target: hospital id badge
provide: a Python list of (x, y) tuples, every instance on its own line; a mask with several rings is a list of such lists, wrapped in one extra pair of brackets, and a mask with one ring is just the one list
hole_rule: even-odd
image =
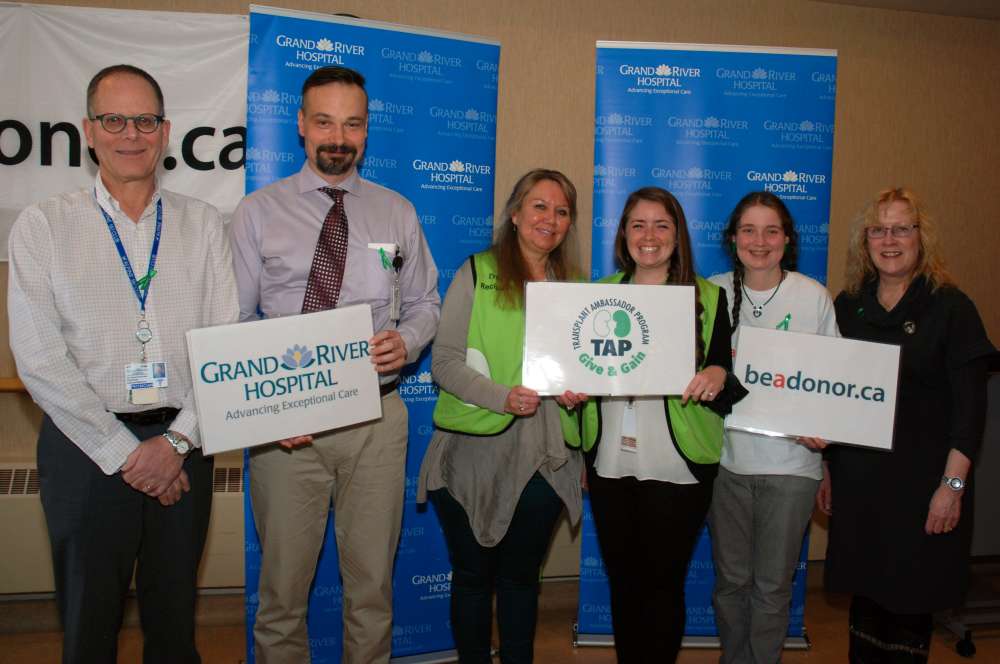
[(154, 363), (144, 362), (142, 363), (130, 363), (125, 366), (125, 381), (130, 403), (138, 405), (156, 404), (159, 400), (159, 387), (166, 387), (166, 370), (165, 363), (161, 362)]
[(626, 404), (623, 412), (621, 430), (621, 439), (620, 443), (622, 451), (634, 453), (637, 452), (636, 421), (635, 405), (633, 400), (630, 399)]

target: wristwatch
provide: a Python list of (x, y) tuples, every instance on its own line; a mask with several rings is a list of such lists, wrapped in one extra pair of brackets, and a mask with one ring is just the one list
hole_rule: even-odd
[(162, 435), (174, 449), (179, 456), (186, 456), (191, 450), (192, 446), (188, 440), (171, 431), (167, 430)]
[(959, 477), (952, 477), (944, 476), (942, 479), (942, 483), (951, 489), (956, 492), (960, 491), (966, 488), (966, 481)]

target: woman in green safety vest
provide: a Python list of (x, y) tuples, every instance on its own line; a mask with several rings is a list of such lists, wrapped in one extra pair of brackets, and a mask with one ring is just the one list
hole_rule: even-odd
[(587, 478), (597, 533), (610, 584), (612, 619), (616, 652), (620, 663), (674, 662), (680, 647), (685, 623), (684, 585), (688, 563), (708, 510), (722, 446), (723, 417), (746, 392), (730, 373), (732, 364), (726, 296), (722, 289), (696, 276), (690, 240), (683, 208), (670, 192), (653, 186), (634, 191), (627, 199), (617, 231), (614, 253), (622, 271), (601, 281), (656, 285), (695, 285), (697, 371), (682, 396), (616, 397), (588, 400), (582, 411), (581, 442), (587, 453)]
[(525, 174), (516, 184), (505, 206), (497, 240), (492, 249), (472, 256), (458, 271), (443, 302), (441, 320), (433, 348), (432, 372), (441, 389), (434, 415), (436, 430), (421, 466), (418, 502), (431, 498), (443, 530), (453, 570), (451, 582), (451, 622), (460, 662), (489, 664), (493, 598), (496, 591), (501, 661), (510, 664), (532, 661), (540, 568), (559, 515), (565, 505), (574, 524), (581, 515), (581, 454), (564, 443), (560, 418), (566, 414), (559, 404), (521, 385), (524, 326), (524, 284), (530, 281), (577, 279), (563, 242), (573, 229), (577, 211), (575, 186), (559, 171), (538, 169)]
[[(820, 450), (826, 442), (816, 438), (789, 439), (727, 429), (710, 512), (710, 523), (716, 578), (713, 601), (723, 651), (720, 664), (772, 664), (780, 661), (788, 626), (793, 579), (822, 472)], [(790, 213), (783, 201), (771, 192), (757, 191), (745, 195), (732, 210), (724, 236), (724, 245), (733, 262), (733, 271), (713, 276), (710, 280), (724, 289), (732, 304), (732, 348), (736, 350), (740, 325), (838, 337), (833, 301), (823, 285), (795, 270), (799, 238)]]

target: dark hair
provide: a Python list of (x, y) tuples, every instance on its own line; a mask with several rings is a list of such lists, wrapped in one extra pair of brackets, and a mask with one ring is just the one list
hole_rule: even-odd
[(723, 246), (733, 263), (733, 295), (731, 331), (735, 331), (739, 324), (739, 317), (743, 294), (744, 267), (739, 259), (735, 245), (735, 238), (741, 220), (745, 212), (752, 207), (761, 206), (771, 209), (777, 214), (781, 222), (783, 232), (788, 239), (780, 264), (784, 271), (794, 271), (797, 266), (798, 236), (791, 213), (780, 197), (770, 192), (755, 191), (747, 194), (739, 201), (731, 213), (723, 237)]
[(705, 344), (702, 338), (702, 325), (701, 320), (703, 312), (699, 289), (697, 282), (690, 236), (683, 208), (675, 196), (668, 191), (658, 187), (644, 187), (631, 193), (627, 199), (622, 212), (615, 239), (615, 257), (625, 274), (624, 282), (628, 280), (634, 275), (636, 264), (628, 250), (626, 235), (626, 228), (631, 212), (641, 200), (661, 204), (676, 226), (676, 245), (668, 266), (667, 283), (675, 285), (695, 285), (695, 308), (697, 367), (701, 367), (705, 354)]
[(304, 105), (306, 93), (310, 89), (334, 83), (358, 86), (367, 95), (365, 88), (365, 79), (363, 75), (355, 70), (340, 66), (327, 66), (316, 69), (307, 77), (302, 86), (302, 104)]
[(165, 115), (164, 97), (160, 85), (149, 73), (142, 69), (133, 65), (119, 64), (106, 67), (96, 73), (87, 86), (86, 103), (87, 117), (94, 120), (93, 101), (100, 83), (110, 76), (124, 74), (135, 76), (143, 79), (151, 86), (157, 99), (159, 115)]
[(525, 174), (517, 181), (504, 207), (502, 221), (495, 241), (491, 249), (497, 263), (497, 282), (498, 300), (501, 306), (513, 308), (521, 305), (524, 284), (531, 279), (529, 269), (520, 251), (513, 216), (521, 207), (530, 190), (539, 183), (546, 180), (556, 183), (561, 189), (569, 205), (571, 225), (566, 238), (548, 256), (549, 269), (556, 280), (564, 281), (576, 276), (576, 267), (565, 248), (569, 233), (573, 231), (577, 215), (577, 194), (575, 186), (562, 172), (549, 169), (535, 169)]

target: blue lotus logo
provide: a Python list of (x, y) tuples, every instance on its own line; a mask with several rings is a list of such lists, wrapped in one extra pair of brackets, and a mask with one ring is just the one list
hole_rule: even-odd
[(303, 346), (297, 344), (292, 347), (287, 349), (285, 353), (282, 357), (282, 365), (285, 369), (292, 370), (302, 368), (306, 368), (313, 364), (314, 360), (312, 351)]

